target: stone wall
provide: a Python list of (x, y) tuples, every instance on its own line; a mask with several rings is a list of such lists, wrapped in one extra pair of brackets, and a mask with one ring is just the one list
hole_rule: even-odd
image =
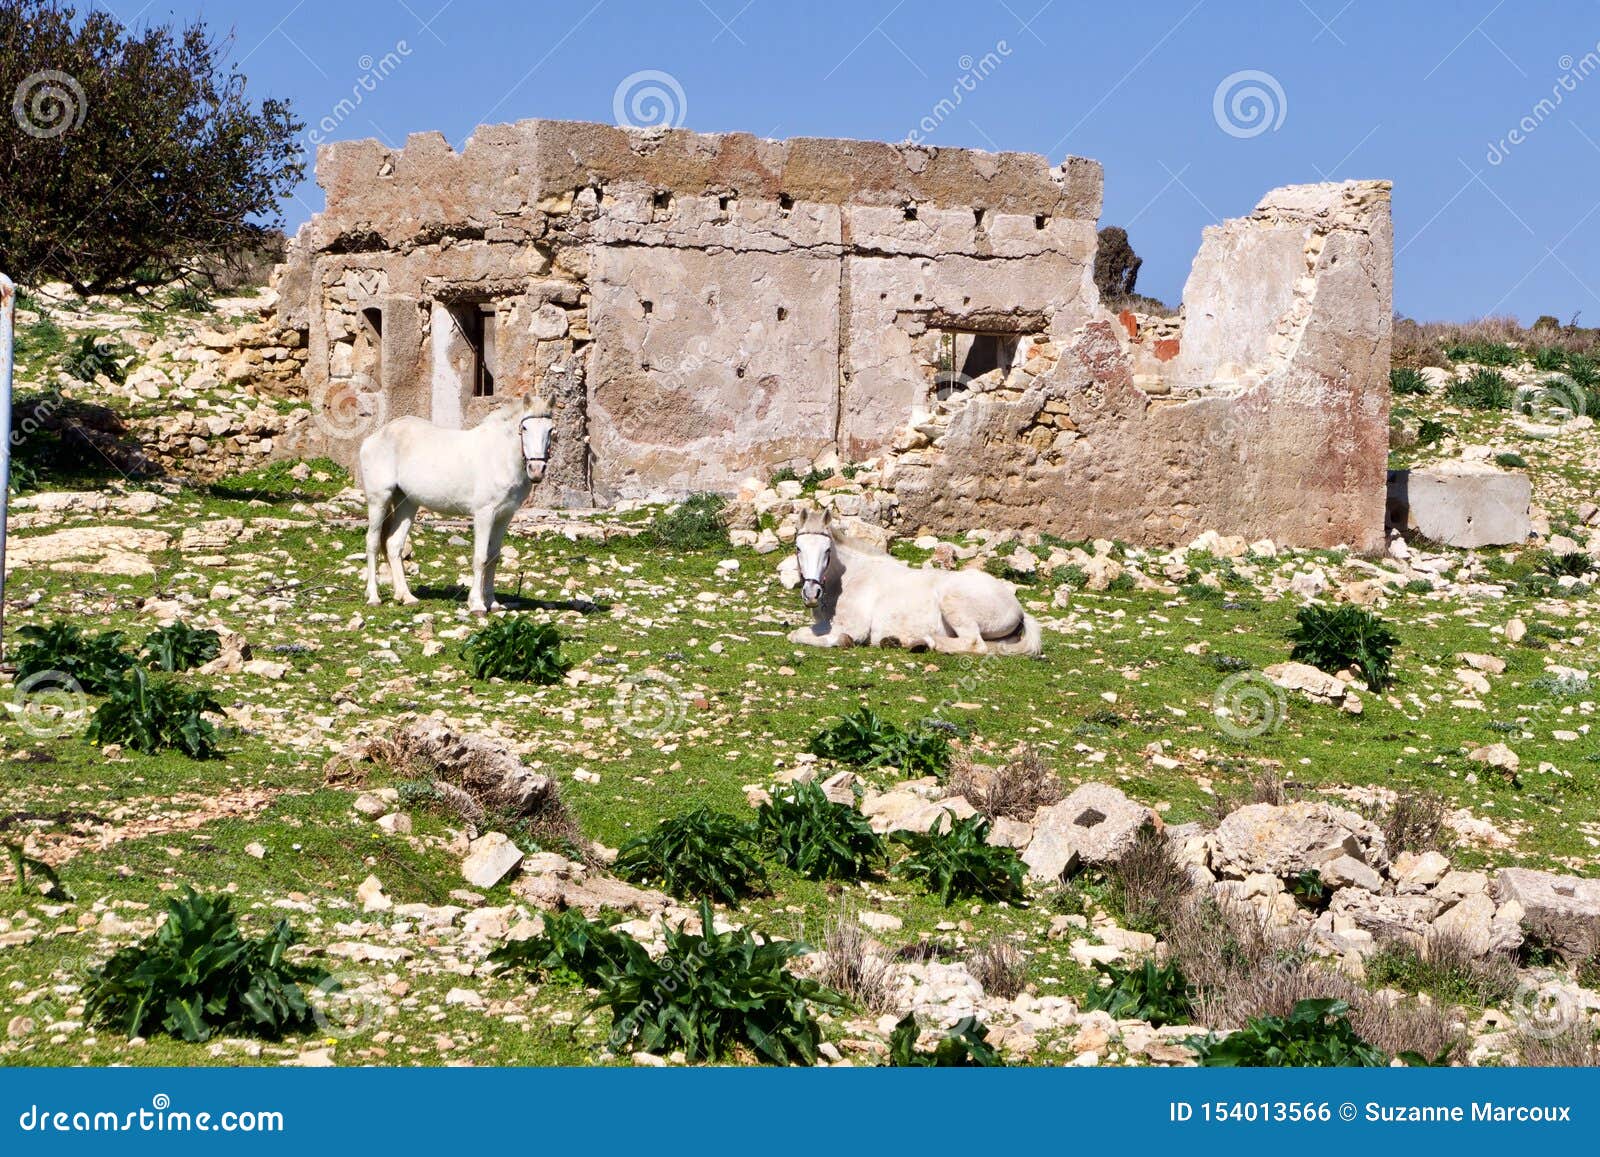
[[(1164, 542), (1204, 526), (1294, 542), (1381, 545), (1389, 303), (1388, 186), (1372, 183), (1277, 190), (1250, 217), (1209, 231), (1189, 284), (1184, 318), (1155, 333), (1130, 314), (1116, 319), (1100, 304), (1091, 278), (1103, 178), (1093, 161), (837, 140), (784, 140), (545, 121), (482, 127), (458, 153), (438, 134), (414, 134), (400, 151), (369, 140), (322, 147), (317, 165), (328, 208), (300, 230), (277, 277), (278, 325), (304, 333), (305, 384), (318, 421), (282, 440), (281, 450), (353, 461), (360, 439), (384, 419), (415, 413), (445, 425), (471, 425), (502, 398), (536, 388), (559, 400), (558, 458), (532, 501), (555, 506), (706, 489), (734, 492), (743, 480), (834, 451), (848, 460), (893, 455), (906, 528), (997, 523)], [(989, 395), (971, 384), (1026, 372), (1029, 382)], [(493, 396), (483, 396), (481, 365), (493, 369)]]

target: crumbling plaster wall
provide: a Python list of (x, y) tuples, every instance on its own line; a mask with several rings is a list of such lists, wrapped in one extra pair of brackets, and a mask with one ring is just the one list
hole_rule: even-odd
[[(322, 422), (285, 448), (352, 461), (365, 424), (407, 412), (470, 425), (499, 399), (438, 399), (434, 365), (441, 306), (492, 304), (496, 311), (498, 395), (538, 389), (558, 400), (556, 458), (533, 502), (563, 505), (700, 489), (734, 490), (743, 479), (835, 449), (848, 459), (908, 450), (893, 463), (903, 526), (943, 529), (985, 523), (1164, 542), (1205, 527), (1311, 544), (1381, 545), (1390, 279), (1387, 186), (1375, 183), (1278, 189), (1250, 217), (1208, 230), (1185, 294), (1184, 318), (1153, 331), (1129, 314), (1114, 320), (1091, 283), (1102, 174), (1092, 161), (833, 140), (785, 141), (544, 121), (482, 127), (459, 152), (437, 134), (414, 134), (401, 151), (368, 140), (323, 147), (317, 165), (329, 207), (300, 231), (278, 276), (280, 324), (306, 332), (312, 401), (355, 390), (360, 421)], [(1049, 354), (1015, 370), (1026, 387), (956, 399), (925, 446), (905, 436), (933, 411), (932, 335), (948, 330), (1008, 333)], [(359, 316), (382, 310), (381, 381), (365, 379)]]

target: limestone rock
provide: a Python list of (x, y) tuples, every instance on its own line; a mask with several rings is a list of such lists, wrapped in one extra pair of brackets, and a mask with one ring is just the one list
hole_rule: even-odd
[(1552, 946), (1570, 958), (1578, 958), (1597, 951), (1600, 934), (1600, 879), (1558, 875), (1547, 872), (1522, 868), (1506, 868), (1496, 874), (1493, 892), (1502, 905), (1515, 900), (1522, 908), (1521, 926), (1541, 942)]
[(1240, 878), (1260, 871), (1283, 878), (1310, 869), (1319, 869), (1345, 855), (1380, 872), (1389, 863), (1383, 835), (1371, 822), (1355, 813), (1320, 801), (1298, 801), (1283, 805), (1254, 804), (1238, 809), (1223, 820), (1214, 833), (1211, 866), (1219, 875)]
[(1389, 471), (1387, 493), (1389, 524), (1443, 545), (1462, 548), (1525, 543), (1533, 530), (1530, 516), (1531, 484), (1526, 475), (1502, 471), (1484, 463), (1456, 461), (1423, 468)]
[(492, 888), (523, 860), (523, 852), (503, 833), (490, 831), (471, 842), (469, 853), (461, 865), (461, 871), (465, 880), (475, 888)]
[(1348, 691), (1347, 685), (1336, 677), (1308, 664), (1291, 661), (1272, 665), (1264, 669), (1263, 674), (1277, 686), (1286, 690), (1299, 691), (1314, 701), (1333, 705), (1343, 703)]
[(1093, 782), (1080, 786), (1065, 799), (1038, 812), (1034, 818), (1034, 834), (1022, 856), (1033, 880), (1055, 881), (1085, 865), (1110, 864), (1121, 858), (1132, 846), (1140, 831), (1154, 822), (1152, 810), (1133, 801), (1115, 787)]

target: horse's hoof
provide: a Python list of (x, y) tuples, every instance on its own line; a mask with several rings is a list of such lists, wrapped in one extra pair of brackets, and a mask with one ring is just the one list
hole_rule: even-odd
[(398, 599), (402, 605), (415, 605), (421, 601), (417, 596), (409, 594)]
[(378, 596), (373, 595), (366, 598), (366, 604), (370, 606), (376, 606), (380, 605), (380, 600)]
[(840, 634), (837, 639), (837, 646), (840, 648), (851, 648), (855, 646), (855, 641), (852, 636), (845, 634)]

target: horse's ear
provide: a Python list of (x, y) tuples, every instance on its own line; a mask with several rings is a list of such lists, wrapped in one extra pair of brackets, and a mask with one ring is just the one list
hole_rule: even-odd
[(831, 514), (831, 509), (823, 509), (821, 519), (821, 525), (826, 530), (831, 530), (832, 525)]
[(531, 392), (523, 395), (523, 408), (525, 415), (536, 417), (548, 417), (551, 412), (551, 405), (546, 399)]

